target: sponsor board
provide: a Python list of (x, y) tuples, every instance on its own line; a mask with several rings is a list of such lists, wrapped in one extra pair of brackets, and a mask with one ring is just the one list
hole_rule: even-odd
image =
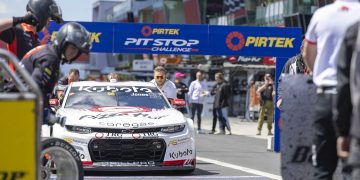
[[(129, 23), (79, 22), (83, 25), (91, 32), (92, 46), (93, 44), (92, 52), (118, 53), (151, 54), (149, 53), (162, 54), (168, 54), (217, 55), (258, 56), (291, 57), (298, 53), (302, 38), (302, 33), (301, 28), (255, 27), (245, 26), (230, 26), (208, 25), (191, 25), (169, 24), (151, 24)], [(61, 27), (55, 23), (51, 23), (49, 30), (53, 37), (55, 37), (55, 32)]]
[(281, 115), (282, 120), (281, 139), (281, 155), (282, 177), (285, 179), (313, 179), (313, 175), (316, 169), (312, 166), (311, 159), (312, 154), (311, 149), (313, 133), (312, 128), (315, 117), (315, 113), (314, 108), (317, 101), (316, 90), (316, 86), (309, 81), (309, 77), (305, 75), (290, 75), (282, 77), (280, 88), (282, 91), (283, 105)]

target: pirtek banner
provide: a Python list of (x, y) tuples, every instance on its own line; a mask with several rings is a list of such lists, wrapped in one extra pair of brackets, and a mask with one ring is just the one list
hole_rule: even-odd
[[(118, 23), (88, 22), (79, 22), (83, 25), (92, 33), (93, 47), (91, 52), (118, 53), (129, 53), (140, 54), (144, 53), (151, 54), (171, 54), (216, 55), (257, 56), (290, 57), (298, 53), (301, 42), (301, 28), (295, 28), (256, 27), (236, 26), (193, 25), (155, 24)], [(53, 22), (49, 28), (53, 40), (60, 26), (54, 23)]]

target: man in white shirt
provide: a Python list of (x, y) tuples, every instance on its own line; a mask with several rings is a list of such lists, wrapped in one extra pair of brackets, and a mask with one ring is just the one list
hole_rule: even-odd
[(337, 58), (341, 43), (347, 28), (355, 23), (360, 17), (360, 4), (358, 0), (336, 0), (334, 3), (321, 8), (316, 11), (313, 16), (308, 27), (305, 38), (306, 41), (304, 47), (304, 61), (313, 73), (313, 81), (317, 86), (318, 102), (315, 108), (316, 114), (316, 118), (314, 124), (315, 137), (313, 143), (313, 165), (316, 167), (317, 171), (313, 179), (331, 179), (336, 168), (338, 159), (336, 152), (336, 132), (333, 123), (332, 105), (336, 92), (335, 86), (337, 85), (336, 76), (336, 68)]
[(188, 93), (189, 97), (189, 101), (191, 105), (191, 118), (194, 122), (195, 113), (197, 112), (197, 116), (198, 122), (197, 120), (198, 129), (198, 133), (201, 132), (201, 116), (203, 108), (205, 97), (209, 95), (208, 87), (205, 81), (204, 80), (204, 75), (202, 71), (198, 71), (196, 74), (196, 80), (192, 81), (189, 87), (189, 91)]
[(175, 84), (166, 78), (166, 70), (164, 67), (160, 66), (159, 66), (154, 69), (154, 79), (149, 82), (151, 82), (155, 84), (165, 95), (168, 99), (169, 98), (175, 99), (177, 96), (177, 90)]

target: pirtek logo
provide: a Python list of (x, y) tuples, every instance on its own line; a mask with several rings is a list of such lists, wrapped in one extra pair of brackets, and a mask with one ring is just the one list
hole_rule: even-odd
[[(91, 34), (91, 42), (100, 43), (100, 37), (102, 33), (98, 32), (99, 33), (93, 32)], [(51, 39), (51, 41), (54, 41), (56, 37), (57, 31), (53, 31), (55, 32), (52, 32)]]
[(241, 50), (244, 46), (247, 47), (266, 47), (273, 48), (271, 47), (280, 48), (293, 48), (293, 42), (296, 38), (275, 37), (268, 37), (252, 36), (248, 36), (245, 38), (243, 34), (239, 32), (233, 31), (228, 34), (226, 38), (226, 44), (229, 49), (235, 51)]
[(186, 151), (178, 151), (177, 153), (173, 152), (169, 154), (170, 156), (170, 158), (175, 159), (176, 159), (187, 156), (193, 154), (192, 150), (187, 149)]
[(146, 37), (152, 35), (152, 34), (165, 35), (179, 35), (179, 33), (180, 29), (163, 28), (156, 28), (152, 29), (150, 26), (146, 25), (142, 27), (141, 31), (142, 35)]

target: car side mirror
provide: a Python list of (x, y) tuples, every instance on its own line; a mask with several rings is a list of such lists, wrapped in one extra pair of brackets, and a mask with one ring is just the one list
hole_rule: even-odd
[(52, 99), (51, 100), (50, 98), (49, 103), (51, 107), (55, 107), (59, 106), (59, 100), (55, 98)]
[(174, 108), (182, 108), (186, 106), (186, 103), (184, 99), (169, 99), (169, 100), (171, 104)]

